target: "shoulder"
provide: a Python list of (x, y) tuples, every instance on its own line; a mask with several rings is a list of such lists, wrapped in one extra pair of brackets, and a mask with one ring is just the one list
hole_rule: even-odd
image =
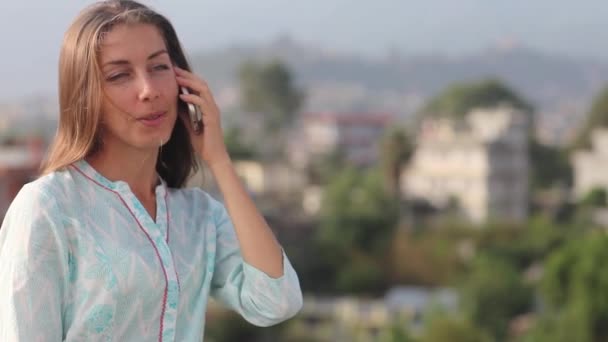
[(31, 247), (37, 250), (48, 247), (55, 241), (62, 240), (65, 233), (63, 228), (65, 215), (61, 201), (61, 197), (55, 174), (50, 174), (28, 183), (21, 188), (11, 203), (5, 215), (0, 228), (0, 248), (10, 245), (12, 251), (19, 252), (21, 247), (27, 249)]
[(183, 188), (177, 189), (173, 188), (169, 189), (169, 203), (173, 209), (178, 208), (182, 209), (186, 213), (199, 213), (206, 216), (210, 216), (216, 219), (221, 215), (224, 210), (224, 205), (210, 194), (201, 188), (194, 187), (192, 188)]
[(76, 191), (77, 187), (73, 176), (71, 172), (66, 169), (59, 171), (55, 171), (40, 177), (35, 180), (24, 185), (16, 196), (15, 201), (35, 202), (44, 200), (47, 206), (51, 206), (56, 205), (60, 207), (71, 197), (70, 192)]
[(5, 260), (11, 260), (15, 262), (32, 263), (31, 265), (47, 265), (56, 255), (67, 255), (68, 245), (66, 226), (65, 206), (60, 201), (61, 197), (57, 196), (59, 188), (56, 183), (55, 174), (42, 177), (23, 186), (11, 203), (3, 219), (0, 229), (0, 253)]
[(64, 171), (59, 171), (48, 174), (26, 184), (20, 189), (11, 203), (5, 217), (26, 217), (35, 218), (43, 215), (50, 218), (58, 213), (61, 206), (59, 203), (64, 196), (62, 195), (66, 176)]

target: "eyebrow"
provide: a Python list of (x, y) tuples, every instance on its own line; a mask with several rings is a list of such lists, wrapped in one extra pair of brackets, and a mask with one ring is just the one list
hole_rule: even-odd
[[(131, 63), (127, 60), (115, 60), (107, 62), (102, 66), (113, 65), (122, 65), (129, 64)], [(164, 54), (168, 54), (168, 52), (164, 49), (157, 51), (148, 56), (147, 60), (149, 60), (157, 57), (160, 55)]]

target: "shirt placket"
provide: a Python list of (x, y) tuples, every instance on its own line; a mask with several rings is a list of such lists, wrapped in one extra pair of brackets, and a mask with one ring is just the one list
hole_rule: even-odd
[(175, 341), (175, 332), (177, 316), (177, 307), (179, 302), (180, 286), (171, 251), (168, 244), (169, 238), (169, 219), (166, 196), (167, 194), (164, 186), (159, 186), (156, 191), (157, 213), (156, 224), (152, 219), (147, 211), (131, 191), (127, 188), (121, 189), (120, 193), (129, 208), (135, 217), (140, 228), (147, 236), (159, 259), (166, 281), (161, 314), (159, 332), (159, 342)]

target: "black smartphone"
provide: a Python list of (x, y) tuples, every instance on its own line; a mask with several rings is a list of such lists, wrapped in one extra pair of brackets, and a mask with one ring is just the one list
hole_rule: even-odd
[[(200, 111), (199, 106), (195, 106), (194, 104), (184, 101), (188, 108), (188, 112), (191, 125), (195, 134), (199, 134), (203, 131), (203, 127), (202, 114)], [(180, 87), (181, 94), (190, 94), (190, 91), (185, 87)]]

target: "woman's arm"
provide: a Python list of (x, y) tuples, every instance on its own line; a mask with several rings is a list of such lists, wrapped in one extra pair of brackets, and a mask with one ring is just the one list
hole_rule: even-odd
[(202, 110), (204, 127), (203, 134), (195, 135), (187, 119), (183, 118), (190, 132), (190, 137), (196, 151), (210, 168), (224, 198), (224, 205), (217, 204), (214, 213), (217, 234), (213, 276), (211, 282), (211, 295), (237, 311), (248, 321), (259, 326), (266, 326), (278, 323), (295, 315), (302, 308), (302, 294), (297, 275), (269, 227), (249, 196), (236, 173), (224, 143), (219, 110), (206, 83), (190, 72), (176, 68), (176, 79), (179, 86), (185, 86), (193, 90), (195, 94), (179, 95), (183, 100), (199, 106)]
[(64, 306), (67, 287), (68, 261), (68, 252), (67, 240), (61, 227), (59, 212), (54, 198), (27, 184), (20, 192), (9, 208), (0, 230), (0, 341), (63, 341), (63, 324)]
[(224, 161), (216, 163), (210, 167), (223, 196), (225, 204), (231, 219), (240, 244), (242, 256), (246, 262), (274, 278), (280, 278), (283, 274), (283, 255), (282, 250), (273, 233), (249, 196), (242, 184), (229, 158)]
[(176, 79), (179, 86), (184, 86), (193, 90), (194, 94), (180, 95), (183, 100), (199, 106), (203, 115), (204, 131), (199, 135), (195, 135), (187, 117), (183, 119), (190, 132), (190, 137), (196, 151), (210, 168), (221, 191), (237, 235), (245, 261), (275, 278), (282, 276), (282, 251), (271, 230), (247, 193), (235, 171), (225, 145), (221, 125), (220, 112), (208, 86), (204, 81), (192, 73), (175, 67)]
[(214, 205), (213, 216), (216, 228), (216, 246), (215, 257), (213, 261), (214, 270), (211, 282), (211, 295), (218, 300), (241, 314), (247, 321), (259, 326), (269, 326), (281, 322), (294, 316), (302, 308), (302, 294), (297, 275), (286, 255), (281, 251), (282, 265), (281, 276), (277, 278), (272, 277), (245, 261), (241, 255), (241, 249), (230, 217), (225, 207), (221, 203), (210, 199)]

